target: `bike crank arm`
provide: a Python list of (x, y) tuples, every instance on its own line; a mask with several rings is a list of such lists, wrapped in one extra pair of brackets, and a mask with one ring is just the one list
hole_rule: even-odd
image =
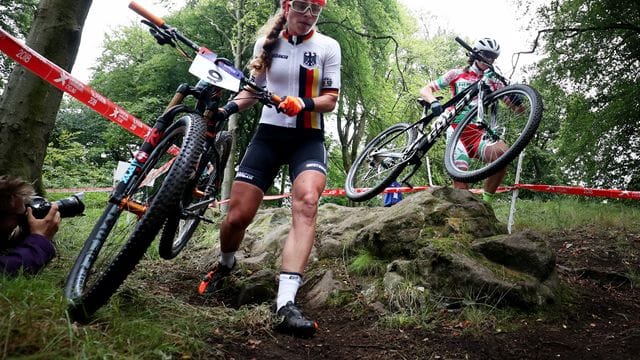
[(186, 220), (192, 218), (197, 218), (202, 221), (212, 224), (215, 223), (210, 219), (202, 215), (200, 215), (194, 212), (185, 211), (184, 210), (180, 216), (181, 219)]
[(183, 213), (188, 213), (206, 208), (211, 204), (215, 202), (216, 200), (215, 198), (212, 198), (205, 200), (192, 204), (189, 206), (183, 209)]

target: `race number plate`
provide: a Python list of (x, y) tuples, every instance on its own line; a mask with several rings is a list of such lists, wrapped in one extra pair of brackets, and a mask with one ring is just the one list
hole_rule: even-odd
[(190, 73), (207, 82), (214, 85), (237, 93), (240, 90), (241, 82), (243, 75), (241, 71), (231, 66), (224, 63), (216, 64), (215, 61), (218, 55), (208, 50), (204, 49), (197, 54), (189, 69)]

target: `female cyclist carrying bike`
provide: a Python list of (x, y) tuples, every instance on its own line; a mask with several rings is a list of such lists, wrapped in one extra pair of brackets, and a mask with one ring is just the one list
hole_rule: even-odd
[[(491, 92), (506, 86), (490, 73), (484, 73), (490, 67), (486, 63), (470, 53), (468, 60), (468, 65), (463, 68), (451, 69), (437, 79), (427, 84), (420, 92), (421, 97), (430, 104), (431, 109), (436, 116), (449, 109), (442, 109), (441, 105), (433, 94), (449, 86), (453, 97), (485, 75)], [(470, 157), (474, 157), (486, 162), (491, 162), (508, 150), (508, 146), (502, 140), (495, 142), (489, 141), (488, 137), (476, 136), (468, 136), (475, 140), (467, 143), (458, 142), (456, 146), (455, 157), (456, 166), (460, 168), (468, 167)], [(500, 54), (500, 46), (496, 40), (489, 38), (483, 38), (476, 41), (473, 48), (492, 64)], [(505, 176), (506, 167), (484, 180), (483, 201), (491, 202), (496, 191)], [(460, 122), (471, 108), (473, 102), (465, 111), (461, 112), (454, 121), (452, 126), (447, 131), (448, 138), (455, 128), (456, 124)], [(469, 183), (454, 181), (454, 187), (460, 189), (469, 189)], [(476, 131), (484, 131), (480, 129)]]
[[(275, 330), (301, 336), (312, 336), (318, 327), (316, 322), (305, 318), (294, 301), (313, 245), (318, 202), (326, 183), (327, 158), (324, 143), (323, 113), (332, 111), (336, 105), (340, 84), (341, 53), (339, 44), (335, 40), (316, 31), (314, 27), (327, 0), (283, 0), (281, 10), (265, 25), (267, 35), (258, 39), (254, 48), (254, 59), (249, 66), (255, 82), (280, 95), (287, 95), (278, 107), (263, 107), (258, 127), (242, 161), (231, 189), (229, 209), (220, 229), (220, 259), (198, 287), (201, 294), (216, 292), (236, 263), (235, 254), (267, 191), (283, 164), (288, 164), (292, 186), (292, 225), (283, 249), (281, 272), (279, 278), (276, 313), (280, 320)], [(253, 106), (256, 102), (250, 92), (242, 91), (220, 110), (220, 116), (225, 117)]]

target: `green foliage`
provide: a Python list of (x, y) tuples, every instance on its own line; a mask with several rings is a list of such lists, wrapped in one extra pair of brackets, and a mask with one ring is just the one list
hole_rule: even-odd
[[(2, 29), (19, 38), (24, 39), (31, 25), (38, 4), (38, 0), (23, 0), (19, 1), (13, 0), (0, 0), (0, 24), (2, 24)], [(0, 93), (2, 93), (10, 72), (15, 63), (3, 54), (0, 57)]]
[[(567, 1), (552, 1), (539, 10), (540, 27), (551, 30), (545, 33), (545, 47), (548, 57), (541, 62), (539, 68), (543, 86), (560, 87), (571, 96), (554, 92), (559, 96), (545, 97), (545, 103), (562, 110), (553, 121), (560, 121), (559, 138), (555, 149), (570, 180), (590, 186), (600, 186), (636, 189), (640, 175), (640, 159), (637, 155), (640, 149), (640, 134), (637, 117), (640, 107), (640, 91), (637, 85), (640, 75), (637, 70), (640, 59), (640, 2), (629, 0), (620, 1), (600, 0), (571, 0)], [(622, 19), (618, 14), (626, 14)]]
[(335, 290), (329, 294), (327, 301), (327, 305), (337, 307), (344, 306), (349, 304), (353, 302), (356, 298), (354, 292), (347, 290), (343, 291)]
[(57, 144), (48, 148), (43, 167), (43, 179), (45, 188), (58, 188), (84, 186), (86, 187), (97, 186), (107, 186), (111, 184), (112, 170), (101, 166), (94, 160), (100, 156), (95, 153), (96, 148), (87, 148), (86, 146), (75, 141), (75, 139), (78, 133), (70, 133), (66, 130), (62, 130), (56, 139)]
[[(0, 277), (0, 286), (3, 290), (0, 300), (1, 318), (0, 332), (3, 336), (2, 357), (59, 358), (72, 358), (79, 355), (85, 358), (166, 358), (176, 354), (189, 355), (206, 352), (205, 342), (208, 323), (212, 318), (205, 312), (183, 307), (175, 300), (165, 299), (161, 303), (152, 298), (131, 299), (125, 306), (116, 299), (110, 307), (111, 311), (95, 323), (88, 326), (80, 326), (70, 323), (65, 314), (66, 301), (62, 298), (60, 288), (65, 269), (56, 268), (36, 277), (19, 277), (15, 279)], [(164, 312), (164, 316), (157, 315)]]
[(23, 0), (19, 1), (11, 0), (0, 0), (0, 21), (3, 25), (3, 29), (13, 35), (13, 36), (24, 37), (30, 28), (39, 0)]
[(392, 313), (385, 316), (379, 320), (379, 325), (385, 328), (396, 329), (401, 329), (415, 327), (422, 325), (421, 319), (413, 315), (408, 314), (404, 313)]

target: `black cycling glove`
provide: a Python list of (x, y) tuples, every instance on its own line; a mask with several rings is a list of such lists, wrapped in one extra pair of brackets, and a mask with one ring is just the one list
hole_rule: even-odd
[(215, 117), (218, 121), (223, 121), (233, 114), (238, 112), (239, 109), (237, 104), (235, 102), (229, 101), (224, 107), (220, 108), (219, 108), (218, 112)]
[(442, 114), (443, 113), (443, 109), (441, 104), (437, 101), (435, 101), (430, 104), (430, 108), (432, 112), (435, 116), (438, 116)]

